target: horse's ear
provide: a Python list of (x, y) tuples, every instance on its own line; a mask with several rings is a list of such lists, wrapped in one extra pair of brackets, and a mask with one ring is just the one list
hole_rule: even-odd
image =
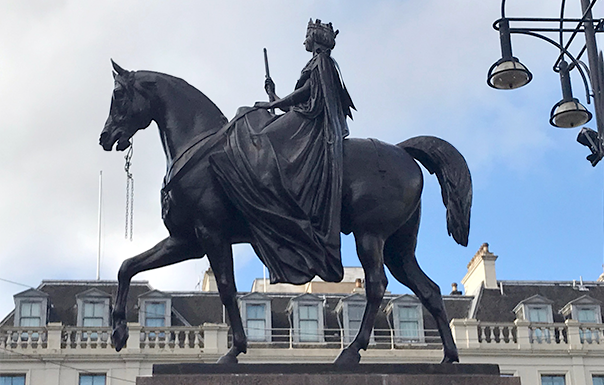
[[(111, 59), (110, 58), (113, 68), (118, 75), (122, 75), (129, 72), (121, 67)], [(115, 73), (114, 76), (115, 78)]]

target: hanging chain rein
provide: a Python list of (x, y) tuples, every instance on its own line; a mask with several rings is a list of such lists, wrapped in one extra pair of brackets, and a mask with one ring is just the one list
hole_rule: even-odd
[(134, 201), (134, 181), (133, 176), (130, 170), (131, 165), (131, 161), (133, 153), (133, 141), (131, 140), (129, 148), (124, 158), (125, 160), (125, 164), (124, 168), (126, 175), (126, 194), (125, 217), (125, 239), (132, 241), (133, 237), (133, 223)]

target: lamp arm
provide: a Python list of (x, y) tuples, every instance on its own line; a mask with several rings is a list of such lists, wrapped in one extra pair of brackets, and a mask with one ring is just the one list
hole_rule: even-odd
[[(550, 38), (534, 32), (526, 30), (520, 29), (510, 29), (510, 33), (522, 34), (531, 36), (536, 37), (545, 41), (555, 46), (564, 54), (568, 57), (579, 72), (583, 81), (586, 93), (586, 99), (589, 104), (591, 96), (589, 92), (589, 83), (586, 75), (578, 60), (566, 49), (558, 43)], [(553, 67), (554, 72), (558, 72), (556, 66)]]

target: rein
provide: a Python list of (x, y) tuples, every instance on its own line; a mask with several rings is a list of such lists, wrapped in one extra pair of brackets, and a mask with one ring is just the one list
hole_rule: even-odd
[[(207, 154), (218, 142), (226, 132), (228, 132), (235, 123), (247, 113), (258, 108), (253, 108), (238, 115), (225, 125), (219, 130), (213, 133), (200, 133), (191, 140), (191, 144), (187, 146), (185, 150), (174, 159), (167, 171), (164, 181), (164, 185), (162, 190), (165, 194), (171, 189), (174, 183), (184, 176), (189, 169), (201, 158)], [(196, 147), (196, 151), (188, 158), (184, 160), (184, 164), (178, 168), (177, 165), (187, 154), (191, 152)]]

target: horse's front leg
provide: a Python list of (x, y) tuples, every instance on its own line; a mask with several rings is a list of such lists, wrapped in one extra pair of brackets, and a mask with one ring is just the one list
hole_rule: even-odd
[(238, 362), (237, 356), (241, 353), (247, 353), (247, 340), (237, 302), (236, 294), (237, 292), (234, 278), (232, 249), (230, 243), (225, 241), (221, 242), (217, 240), (225, 239), (216, 235), (211, 237), (204, 237), (204, 246), (207, 250), (207, 254), (210, 264), (215, 276), (220, 297), (222, 302), (225, 307), (230, 323), (233, 335), (233, 344), (229, 351), (217, 361), (221, 364), (234, 364)]
[(112, 324), (113, 328), (112, 341), (116, 351), (120, 351), (125, 345), (128, 338), (128, 330), (126, 320), (126, 306), (129, 289), (132, 278), (138, 273), (149, 270), (169, 265), (190, 259), (203, 257), (204, 253), (197, 242), (182, 238), (168, 237), (160, 242), (151, 249), (124, 261), (121, 266), (118, 275), (118, 290), (114, 307), (112, 314)]
[(367, 302), (360, 328), (355, 338), (351, 344), (341, 352), (334, 362), (337, 366), (354, 365), (360, 363), (360, 356), (359, 352), (361, 349), (366, 350), (369, 343), (376, 316), (381, 304), (387, 285), (388, 281), (384, 271), (383, 262), (383, 252), (384, 242), (380, 237), (369, 234), (357, 235), (355, 232), (355, 237), (357, 252), (365, 273), (366, 291)]

